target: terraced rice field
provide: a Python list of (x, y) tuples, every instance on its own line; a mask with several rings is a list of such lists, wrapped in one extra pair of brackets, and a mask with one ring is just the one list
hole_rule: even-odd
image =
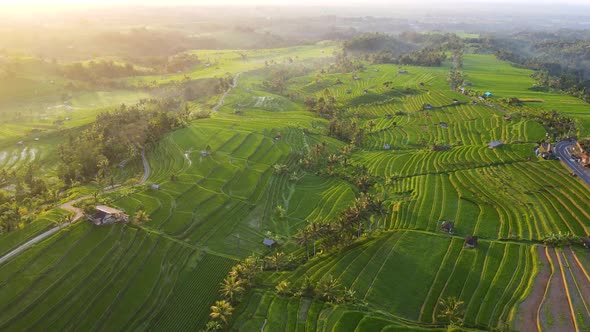
[[(153, 330), (188, 331), (203, 327), (222, 279), (237, 261), (251, 254), (262, 255), (273, 252), (261, 244), (265, 237), (279, 238), (280, 250), (302, 256), (303, 249), (295, 246), (292, 236), (309, 221), (327, 223), (338, 217), (360, 195), (356, 186), (342, 179), (302, 171), (297, 182), (273, 173), (273, 164), (297, 165), (299, 153), (307, 153), (316, 144), (324, 142), (330, 151), (337, 151), (347, 143), (319, 134), (329, 123), (306, 110), (300, 100), (308, 96), (334, 95), (338, 107), (359, 119), (359, 126), (365, 130), (364, 140), (349, 159), (353, 166), (364, 166), (377, 183), (372, 190), (385, 196), (386, 215), (372, 218), (371, 232), (353, 245), (336, 252), (322, 253), (290, 271), (263, 272), (256, 289), (250, 290), (229, 322), (231, 331), (429, 331), (446, 330), (439, 316), (441, 300), (453, 296), (464, 302), (464, 331), (511, 326), (525, 331), (586, 330), (590, 321), (587, 253), (577, 249), (546, 249), (539, 244), (546, 233), (566, 232), (585, 237), (590, 231), (589, 190), (556, 161), (540, 161), (532, 154), (537, 142), (546, 135), (543, 126), (524, 116), (506, 120), (501, 111), (450, 90), (446, 81), (448, 68), (405, 67), (409, 73), (401, 75), (397, 66), (377, 65), (355, 74), (322, 74), (318, 72), (288, 79), (287, 89), (292, 99), (262, 90), (260, 70), (242, 73), (239, 86), (231, 91), (218, 112), (167, 135), (146, 153), (152, 171), (146, 185), (130, 194), (120, 190), (107, 194), (112, 204), (132, 215), (140, 209), (148, 212), (151, 220), (138, 228), (124, 226), (96, 227), (82, 222), (35, 246), (0, 268), (0, 330), (34, 330), (42, 327), (52, 330)], [(360, 304), (337, 305), (310, 298), (280, 297), (272, 290), (279, 281), (288, 281), (297, 288), (307, 276), (316, 282), (326, 275), (335, 276), (343, 286), (353, 289)], [(275, 50), (248, 64), (236, 62), (234, 51), (204, 53), (199, 56), (217, 57), (223, 71), (246, 71), (257, 68), (265, 58), (292, 54)], [(466, 72), (481, 87), (493, 81), (478, 81), (476, 56), (466, 57)], [(468, 250), (463, 244), (467, 235), (479, 236), (479, 247)], [(454, 235), (439, 231), (442, 219), (455, 222)], [(318, 49), (303, 49), (300, 57), (322, 56)], [(0, 238), (5, 251), (20, 239)], [(198, 69), (190, 75), (212, 75), (216, 69)], [(489, 150), (488, 141), (502, 140), (505, 145)], [(23, 150), (14, 149), (5, 163)], [(150, 184), (160, 184), (160, 190), (150, 189)], [(280, 206), (285, 212), (281, 218), (276, 212)], [(438, 152), (432, 145), (449, 147)], [(433, 109), (423, 110), (423, 104), (430, 104)]]

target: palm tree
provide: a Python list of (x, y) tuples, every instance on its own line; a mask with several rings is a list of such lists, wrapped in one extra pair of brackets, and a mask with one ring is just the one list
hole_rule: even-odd
[(141, 224), (150, 221), (150, 216), (143, 210), (138, 210), (135, 214), (133, 219), (133, 223), (136, 224)]
[(215, 320), (219, 320), (222, 321), (226, 326), (228, 323), (228, 321), (231, 316), (234, 309), (232, 305), (228, 302), (224, 300), (219, 300), (221, 301), (216, 301), (214, 305), (210, 307), (211, 310), (210, 317)]
[(276, 290), (279, 295), (284, 296), (288, 295), (290, 292), (290, 285), (288, 281), (280, 281), (275, 287)]
[(275, 254), (268, 257), (268, 261), (271, 267), (274, 267), (277, 272), (278, 272), (280, 268), (284, 265), (285, 260), (285, 256), (283, 252), (276, 252)]
[(221, 282), (221, 287), (220, 291), (222, 295), (226, 297), (230, 302), (234, 302), (234, 300), (238, 298), (246, 289), (242, 286), (244, 280), (238, 279), (236, 275), (230, 275), (223, 280), (222, 284)]
[(338, 280), (331, 275), (326, 275), (321, 279), (316, 286), (316, 294), (322, 298), (327, 301), (331, 301), (335, 300), (339, 293), (339, 289), (340, 284)]
[(306, 228), (302, 228), (304, 229), (300, 229), (296, 234), (294, 239), (296, 243), (301, 246), (305, 246), (306, 253), (307, 259), (308, 261), (310, 258), (308, 248), (308, 243), (310, 239), (310, 235), (308, 230)]
[(446, 319), (450, 324), (457, 325), (461, 325), (463, 321), (463, 313), (462, 306), (464, 302), (460, 300), (453, 296), (451, 296), (446, 299), (442, 299), (439, 303), (442, 307), (437, 317)]

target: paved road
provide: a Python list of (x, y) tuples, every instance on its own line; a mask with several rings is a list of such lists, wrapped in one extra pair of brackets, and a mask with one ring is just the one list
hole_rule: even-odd
[(80, 209), (72, 205), (81, 200), (86, 199), (91, 197), (89, 194), (88, 196), (84, 196), (71, 201), (67, 202), (60, 206), (60, 208), (67, 210), (75, 214), (70, 221), (63, 224), (59, 226), (52, 228), (21, 245), (7, 254), (0, 258), (0, 265), (12, 257), (17, 255), (26, 249), (35, 244), (56, 233), (63, 228), (68, 226), (74, 223), (83, 217), (83, 211)]
[[(8, 253), (2, 257), (0, 257), (0, 264), (2, 264), (11, 258), (17, 255), (31, 246), (43, 240), (56, 233), (63, 228), (71, 225), (81, 219), (84, 215), (83, 210), (74, 206), (74, 204), (82, 200), (92, 197), (90, 194), (67, 202), (61, 205), (60, 208), (71, 212), (74, 214), (71, 220), (59, 226), (52, 228), (28, 241)], [(141, 154), (144, 167), (144, 175), (138, 184), (141, 185), (146, 181), (150, 174), (151, 170), (143, 149)], [(120, 187), (119, 185), (115, 185), (106, 191), (114, 190)]]
[(238, 73), (234, 76), (232, 84), (229, 87), (224, 93), (218, 102), (212, 109), (212, 113), (216, 113), (219, 108), (223, 105), (224, 100), (231, 90), (237, 86), (238, 82), (238, 77), (239, 77), (241, 73)]
[(144, 174), (138, 184), (141, 185), (145, 183), (149, 176), (151, 171), (149, 164), (145, 155), (145, 150), (142, 149), (141, 156), (144, 169)]
[(575, 144), (575, 142), (567, 141), (560, 141), (555, 146), (555, 152), (559, 159), (564, 163), (581, 179), (588, 185), (590, 186), (590, 170), (582, 166), (577, 162), (573, 161), (570, 153), (568, 149), (571, 146)]

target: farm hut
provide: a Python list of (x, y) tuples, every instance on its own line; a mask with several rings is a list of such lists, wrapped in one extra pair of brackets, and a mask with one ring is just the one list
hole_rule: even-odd
[(347, 89), (346, 93), (349, 94), (353, 93), (352, 92), (352, 90), (351, 89)]
[(66, 117), (65, 119), (66, 121), (70, 121), (72, 119), (70, 117)]
[(392, 115), (390, 114), (386, 114), (385, 117), (387, 119), (392, 119)]
[(24, 145), (24, 141), (20, 140), (22, 141), (18, 141), (17, 144), (18, 145)]
[(447, 232), (451, 234), (454, 233), (454, 222), (450, 221), (442, 221), (441, 224), (441, 230)]
[(430, 110), (434, 107), (430, 104), (426, 104), (425, 106), (424, 104), (424, 109), (429, 110)]
[(150, 188), (154, 190), (158, 190), (160, 189), (160, 185), (158, 184), (151, 184)]
[(477, 247), (478, 236), (467, 236), (466, 240), (465, 241), (465, 246), (468, 248), (473, 248)]
[(452, 102), (453, 100), (453, 104), (458, 104), (459, 102), (459, 100), (457, 99), (453, 99)]
[(281, 138), (281, 134), (279, 133), (277, 133), (274, 138), (276, 140), (280, 140)]
[(266, 238), (263, 240), (263, 244), (268, 247), (270, 248), (274, 246), (276, 243), (277, 242), (273, 240), (268, 238)]
[(588, 238), (582, 238), (582, 242), (583, 246), (589, 249), (590, 249), (590, 237), (586, 237)]
[(117, 222), (128, 222), (128, 215), (122, 211), (114, 208), (102, 205), (95, 206), (96, 211), (94, 215), (88, 219), (96, 225), (104, 225), (111, 224)]
[(205, 150), (201, 150), (203, 151), (200, 151), (201, 156), (203, 156), (203, 157), (208, 155), (208, 152)]
[(424, 82), (420, 82), (419, 84), (420, 86), (424, 86), (426, 84)]
[(406, 74), (409, 72), (407, 70), (401, 69), (397, 71), (399, 72), (397, 73), (402, 74)]
[(441, 128), (446, 129), (448, 126), (449, 125), (445, 122), (440, 122), (440, 124)]
[(491, 92), (488, 91), (484, 93), (484, 96), (487, 98), (493, 96)]
[(391, 148), (390, 144), (386, 143), (384, 145), (384, 150), (390, 150)]
[(368, 90), (366, 89), (364, 89), (363, 93), (366, 94), (368, 93)]
[(500, 140), (495, 140), (493, 141), (489, 143), (488, 142), (488, 147), (491, 149), (493, 149), (503, 145), (504, 143)]

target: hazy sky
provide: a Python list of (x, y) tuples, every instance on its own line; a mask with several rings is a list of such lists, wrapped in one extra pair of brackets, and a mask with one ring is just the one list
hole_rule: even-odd
[(13, 7), (17, 6), (21, 7), (23, 6), (54, 7), (58, 5), (62, 6), (111, 5), (218, 5), (230, 4), (237, 5), (327, 5), (336, 6), (362, 4), (395, 5), (398, 4), (429, 4), (433, 3), (437, 4), (450, 3), (480, 3), (484, 2), (491, 3), (528, 3), (536, 5), (544, 4), (546, 5), (551, 4), (556, 5), (569, 3), (570, 4), (588, 4), (590, 0), (410, 0), (412, 1), (404, 0), (0, 0), (0, 7), (5, 6)]

